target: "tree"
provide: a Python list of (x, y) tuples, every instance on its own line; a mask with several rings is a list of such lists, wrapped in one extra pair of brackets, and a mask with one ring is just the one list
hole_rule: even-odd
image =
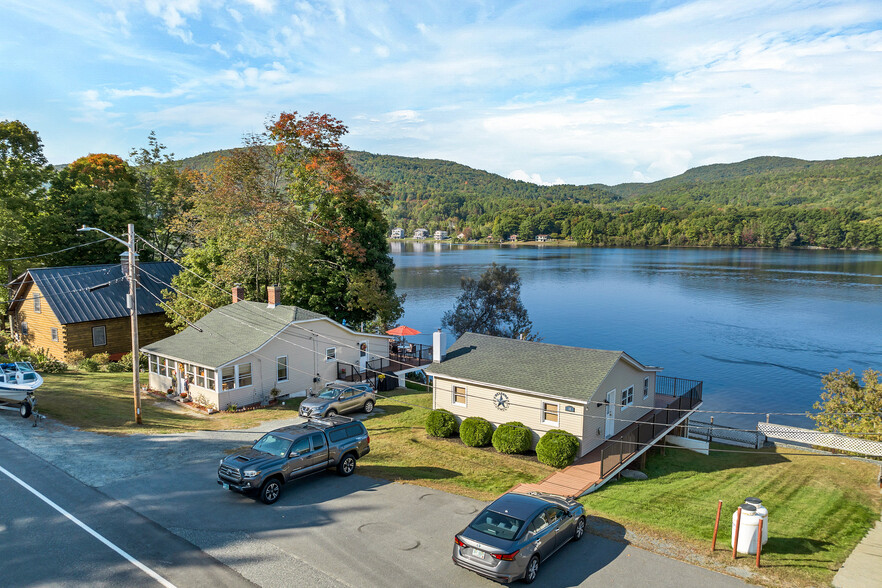
[(832, 432), (840, 431), (871, 434), (860, 437), (869, 440), (882, 441), (882, 378), (882, 373), (867, 368), (862, 375), (862, 383), (858, 382), (853, 371), (841, 372), (836, 370), (822, 377), (824, 391), (819, 401), (814, 403), (813, 408), (822, 412), (808, 415), (816, 422), (817, 430)]
[(477, 279), (461, 277), (461, 294), (457, 299), (455, 308), (445, 313), (442, 320), (442, 327), (450, 330), (458, 337), (467, 332), (512, 338), (524, 338), (530, 340), (540, 340), (537, 334), (531, 333), (532, 325), (527, 312), (520, 299), (521, 280), (516, 269), (494, 263)]

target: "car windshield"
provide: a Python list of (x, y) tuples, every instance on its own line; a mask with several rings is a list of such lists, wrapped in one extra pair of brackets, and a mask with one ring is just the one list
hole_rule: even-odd
[(485, 510), (470, 524), (470, 528), (485, 534), (507, 540), (513, 540), (518, 534), (520, 530), (524, 525), (524, 521), (517, 519), (505, 514), (499, 513), (489, 510)]
[(288, 449), (291, 445), (291, 441), (276, 436), (271, 434), (267, 434), (258, 441), (253, 447), (253, 449), (259, 451), (282, 457), (286, 456)]
[(324, 388), (318, 395), (319, 398), (328, 399), (334, 399), (338, 397), (342, 390), (335, 388)]

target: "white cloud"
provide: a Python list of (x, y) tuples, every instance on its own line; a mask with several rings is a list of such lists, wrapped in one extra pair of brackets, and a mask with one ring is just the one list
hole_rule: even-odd
[(551, 182), (543, 181), (539, 173), (529, 174), (522, 170), (518, 169), (509, 173), (507, 177), (510, 179), (522, 181), (544, 186), (560, 185), (565, 183), (563, 179), (558, 178)]
[(245, 3), (251, 6), (258, 12), (266, 14), (272, 13), (275, 9), (276, 1), (274, 0), (244, 0)]
[(230, 57), (229, 53), (223, 49), (219, 42), (216, 42), (211, 45), (210, 44), (210, 49), (225, 57)]

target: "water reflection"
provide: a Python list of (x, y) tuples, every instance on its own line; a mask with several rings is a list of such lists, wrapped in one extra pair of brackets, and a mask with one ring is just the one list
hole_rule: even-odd
[[(460, 276), (478, 277), (492, 261), (518, 268), (522, 278), (522, 297), (535, 326), (546, 342), (626, 351), (642, 362), (664, 366), (666, 374), (701, 379), (707, 383), (706, 406), (719, 410), (798, 411), (809, 410), (820, 393), (820, 375), (834, 370), (878, 368), (882, 354), (877, 326), (882, 323), (882, 254), (859, 252), (675, 249), (592, 249), (526, 246), (478, 246), (441, 244), (430, 257), (424, 254), (427, 243), (407, 243), (394, 255), (398, 290), (407, 294), (403, 322), (427, 333), (439, 327), (442, 314), (452, 308), (460, 289)], [(736, 424), (754, 426), (753, 417), (730, 417)], [(790, 417), (779, 421), (805, 425), (805, 418)]]

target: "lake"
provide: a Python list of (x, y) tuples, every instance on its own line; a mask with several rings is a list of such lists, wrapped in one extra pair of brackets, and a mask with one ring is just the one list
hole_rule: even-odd
[[(441, 243), (392, 242), (397, 292), (407, 294), (401, 323), (428, 334), (440, 327), (441, 316), (453, 307), (460, 290), (460, 276), (478, 277), (492, 262), (518, 268), (522, 281), (522, 300), (539, 335), (548, 343), (625, 351), (641, 363), (665, 367), (663, 375), (704, 380), (704, 410), (805, 413), (822, 393), (820, 376), (835, 369), (861, 372), (868, 367), (882, 369), (882, 253), (809, 250), (715, 249), (635, 249), (538, 246), (476, 246)], [(716, 423), (751, 428), (766, 415), (716, 414)], [(807, 426), (813, 422), (801, 415), (772, 415), (771, 422)], [(419, 343), (432, 343), (430, 334), (409, 339)]]

